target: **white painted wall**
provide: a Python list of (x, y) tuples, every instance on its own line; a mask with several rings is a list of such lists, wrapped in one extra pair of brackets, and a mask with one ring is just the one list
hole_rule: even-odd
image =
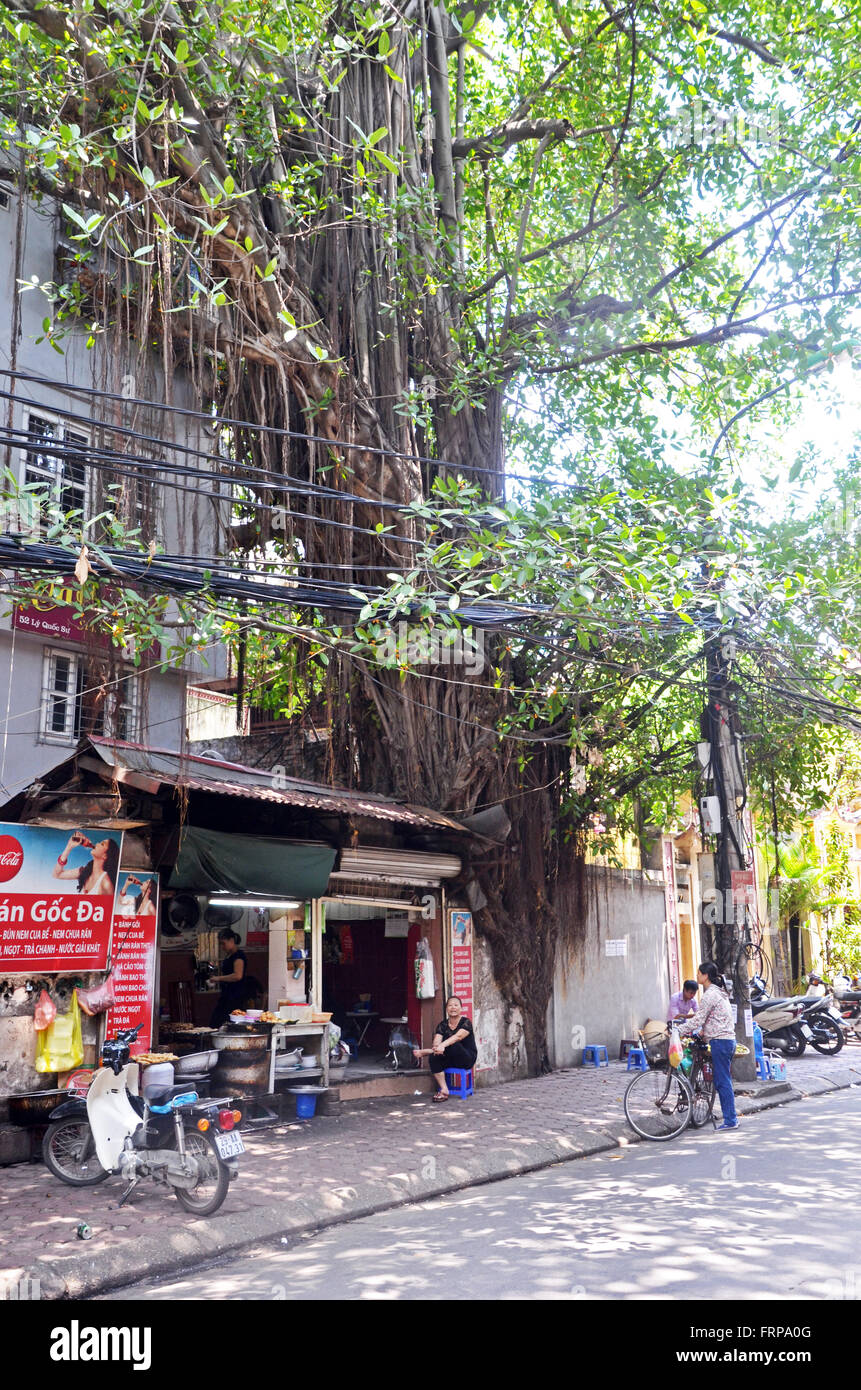
[[(563, 947), (558, 953), (554, 991), (548, 1011), (548, 1043), (553, 1067), (580, 1065), (584, 1043), (606, 1044), (610, 1058), (617, 1057), (621, 1038), (634, 1038), (648, 1017), (664, 1018), (670, 994), (663, 881), (647, 881), (640, 871), (616, 870), (590, 867), (587, 871), (589, 890), (586, 941), (569, 960)], [(626, 940), (626, 955), (606, 955), (606, 941)]]

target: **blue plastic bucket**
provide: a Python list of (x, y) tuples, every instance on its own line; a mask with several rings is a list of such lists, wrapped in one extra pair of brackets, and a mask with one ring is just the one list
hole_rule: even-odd
[(308, 1119), (314, 1117), (316, 1108), (317, 1096), (314, 1094), (296, 1094), (296, 1110), (297, 1118)]

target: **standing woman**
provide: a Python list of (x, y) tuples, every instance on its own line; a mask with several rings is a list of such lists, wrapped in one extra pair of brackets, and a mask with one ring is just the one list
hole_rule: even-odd
[(735, 1031), (731, 1006), (727, 995), (721, 986), (724, 981), (713, 962), (704, 962), (698, 968), (697, 979), (704, 992), (697, 1012), (678, 1029), (681, 1036), (698, 1033), (710, 1046), (715, 1085), (721, 1104), (722, 1122), (718, 1130), (732, 1130), (738, 1128), (731, 1074), (731, 1063), (736, 1047)]
[(243, 1005), (248, 995), (248, 983), (245, 979), (247, 961), (245, 953), (239, 949), (241, 937), (229, 928), (219, 932), (219, 941), (222, 948), (228, 952), (223, 964), (224, 974), (210, 976), (212, 982), (221, 982), (221, 993), (211, 1018), (211, 1028), (218, 1028), (227, 1021), (230, 1013)]
[(446, 1083), (445, 1070), (455, 1068), (469, 1070), (474, 1068), (477, 1057), (477, 1046), (471, 1021), (463, 1014), (461, 1000), (456, 996), (450, 996), (446, 1003), (446, 1018), (436, 1026), (431, 1049), (413, 1049), (413, 1055), (418, 1059), (426, 1055), (429, 1059), (429, 1067), (439, 1088), (433, 1098), (437, 1103), (449, 1099), (449, 1091)]
[[(90, 895), (114, 895), (119, 865), (119, 846), (115, 840), (108, 838), (94, 844), (80, 831), (74, 831), (53, 868), (52, 876), (56, 879), (77, 880), (79, 893)], [(90, 861), (79, 868), (66, 868), (71, 852), (77, 848), (89, 849), (91, 856)]]

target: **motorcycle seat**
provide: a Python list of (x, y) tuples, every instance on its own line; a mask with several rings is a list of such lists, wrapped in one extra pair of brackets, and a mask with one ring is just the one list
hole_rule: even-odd
[(167, 1105), (171, 1100), (183, 1095), (190, 1096), (195, 1094), (195, 1088), (193, 1084), (183, 1084), (185, 1085), (162, 1086), (149, 1086), (144, 1088), (144, 1095), (146, 1100), (151, 1107)]

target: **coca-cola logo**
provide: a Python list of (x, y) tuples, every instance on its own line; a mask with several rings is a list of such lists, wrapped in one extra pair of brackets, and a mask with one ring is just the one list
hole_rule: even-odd
[(19, 871), (23, 863), (23, 850), (19, 841), (10, 835), (0, 835), (0, 882), (6, 882), (12, 879)]

